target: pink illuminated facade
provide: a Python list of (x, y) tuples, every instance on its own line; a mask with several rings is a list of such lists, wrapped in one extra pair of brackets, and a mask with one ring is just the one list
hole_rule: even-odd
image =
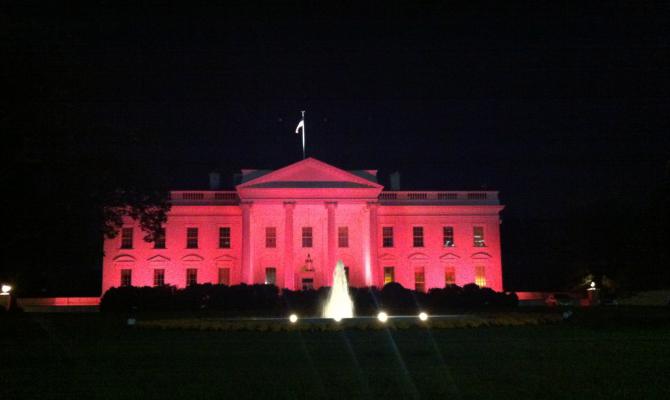
[(195, 283), (246, 284), (267, 283), (294, 290), (330, 286), (336, 260), (344, 261), (351, 286), (379, 286), (394, 281), (408, 288), (424, 291), (450, 283), (461, 285), (473, 282), (499, 291), (503, 289), (499, 226), (501, 206), (496, 191), (465, 192), (443, 191), (384, 191), (373, 170), (345, 171), (311, 157), (277, 170), (243, 170), (241, 182), (234, 191), (171, 191), (172, 206), (164, 232), (164, 240), (149, 243), (141, 240), (145, 233), (130, 219), (117, 237), (104, 242), (103, 292), (112, 287), (127, 285), (139, 286), (172, 285), (179, 287)]

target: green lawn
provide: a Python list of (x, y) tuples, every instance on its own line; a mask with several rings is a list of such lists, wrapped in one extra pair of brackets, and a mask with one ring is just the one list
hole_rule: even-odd
[(394, 331), (276, 332), (244, 332), (176, 331), (126, 328), (122, 318), (97, 314), (26, 314), (19, 316), (0, 316), (0, 399), (153, 398), (231, 399), (248, 398), (370, 398), (555, 399), (670, 398), (670, 327), (665, 310), (650, 324), (641, 319), (619, 321), (595, 312), (578, 318), (578, 322), (539, 326), (438, 330), (411, 329)]

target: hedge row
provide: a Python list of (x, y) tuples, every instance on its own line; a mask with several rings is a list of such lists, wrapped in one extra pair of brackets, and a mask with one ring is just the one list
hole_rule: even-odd
[[(331, 288), (324, 287), (317, 290), (297, 291), (281, 290), (271, 285), (238, 285), (230, 286), (222, 285), (202, 284), (180, 289), (171, 286), (155, 287), (123, 287), (110, 289), (102, 296), (100, 307), (102, 311), (126, 312), (139, 311), (183, 311), (208, 310), (220, 312), (227, 316), (282, 316), (292, 312), (302, 315), (319, 316)], [(455, 309), (515, 307), (518, 303), (517, 295), (498, 292), (472, 284), (461, 287), (453, 285), (438, 289), (431, 289), (428, 293), (418, 292), (407, 289), (396, 283), (386, 284), (380, 291), (377, 287), (350, 288), (350, 294), (353, 300), (356, 315), (374, 315), (381, 309), (394, 314), (414, 314), (421, 310), (433, 313), (445, 313)]]
[(367, 330), (390, 329), (426, 328), (437, 329), (472, 328), (491, 326), (512, 326), (535, 325), (560, 322), (562, 318), (560, 314), (516, 313), (503, 313), (494, 315), (472, 315), (446, 319), (430, 319), (423, 321), (417, 319), (391, 319), (384, 324), (374, 319), (366, 319), (344, 320), (339, 323), (332, 321), (298, 320), (294, 325), (286, 320), (271, 321), (265, 320), (230, 320), (197, 318), (177, 319), (142, 320), (137, 322), (137, 327), (170, 330), (234, 331), (256, 331), (260, 332), (269, 331), (330, 331), (346, 329)]

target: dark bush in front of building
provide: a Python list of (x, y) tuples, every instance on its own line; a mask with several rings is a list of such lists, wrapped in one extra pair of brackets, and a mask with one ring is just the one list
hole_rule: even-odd
[[(228, 286), (224, 285), (202, 284), (179, 289), (172, 286), (152, 287), (123, 287), (110, 289), (102, 297), (100, 307), (102, 311), (120, 312), (169, 311), (215, 311), (231, 317), (240, 316), (284, 316), (293, 312), (306, 316), (319, 316), (323, 306), (327, 300), (330, 288), (324, 287), (317, 290), (294, 291), (288, 290), (281, 291), (274, 285), (240, 285)], [(497, 292), (471, 284), (460, 287), (452, 284), (444, 288), (432, 289), (427, 293), (409, 290), (396, 283), (391, 283), (384, 286), (381, 290), (375, 287), (349, 288), (357, 315), (375, 315), (380, 309), (395, 315), (414, 314), (420, 311), (426, 311), (433, 314), (454, 312), (458, 310), (515, 307), (518, 302), (516, 295)]]

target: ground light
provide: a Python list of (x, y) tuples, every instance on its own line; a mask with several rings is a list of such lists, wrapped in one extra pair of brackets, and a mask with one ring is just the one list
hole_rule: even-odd
[(0, 289), (1, 291), (1, 295), (9, 295), (12, 289), (12, 286), (5, 284), (3, 284)]
[(428, 314), (424, 312), (420, 312), (418, 316), (421, 321), (427, 321), (428, 319)]
[(336, 316), (332, 318), (335, 320), (333, 321), (339, 322), (343, 319), (342, 318), (341, 316)]
[(295, 314), (291, 314), (289, 317), (289, 321), (292, 323), (296, 323), (298, 320), (298, 316)]
[(388, 319), (388, 315), (384, 312), (383, 311), (378, 313), (377, 318), (380, 322), (385, 323)]

